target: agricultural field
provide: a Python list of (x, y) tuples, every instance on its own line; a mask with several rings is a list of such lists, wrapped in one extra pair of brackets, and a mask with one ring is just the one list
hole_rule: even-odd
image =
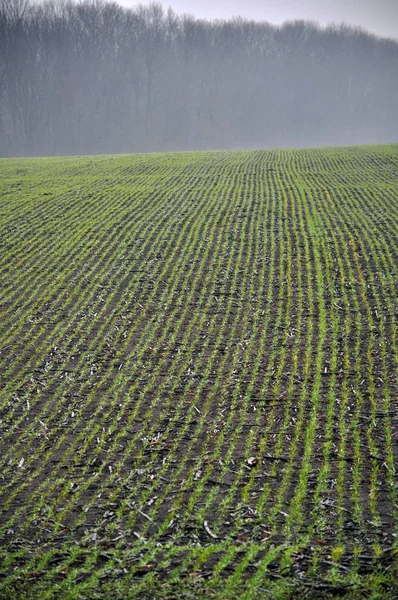
[(398, 417), (398, 145), (331, 149), (211, 152), (39, 159), (5, 159), (0, 161), (0, 431), (0, 597), (8, 599), (161, 598), (392, 598), (398, 596)]

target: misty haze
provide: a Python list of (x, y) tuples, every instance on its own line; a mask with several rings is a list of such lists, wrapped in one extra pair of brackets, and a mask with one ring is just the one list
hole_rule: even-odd
[(25, 0), (2, 0), (0, 11), (0, 156), (93, 154), (202, 149), (298, 147), (392, 142), (398, 140), (398, 43), (346, 26), (319, 27), (316, 23), (301, 21), (288, 22), (281, 26), (235, 18), (228, 21), (203, 21), (190, 16), (179, 16), (157, 3), (128, 10), (114, 3), (93, 2), (28, 4)]

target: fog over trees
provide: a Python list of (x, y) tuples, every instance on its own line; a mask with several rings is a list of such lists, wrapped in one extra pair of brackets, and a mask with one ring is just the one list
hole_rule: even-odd
[(322, 28), (311, 22), (297, 21), (278, 26), (236, 18), (228, 21), (203, 21), (187, 15), (179, 16), (156, 3), (131, 9), (99, 1), (29, 3), (25, 0), (0, 0), (0, 156), (92, 154), (221, 148), (242, 148), (357, 144), (398, 141), (398, 44), (346, 26)]

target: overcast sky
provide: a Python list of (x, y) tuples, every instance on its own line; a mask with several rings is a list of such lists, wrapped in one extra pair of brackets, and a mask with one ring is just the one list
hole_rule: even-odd
[[(189, 13), (199, 18), (213, 19), (218, 18), (226, 19), (239, 15), (250, 19), (263, 20), (278, 24), (291, 19), (299, 19), (314, 20), (323, 25), (332, 22), (339, 23), (343, 21), (352, 25), (358, 25), (378, 35), (398, 39), (398, 0), (160, 0), (164, 7), (171, 6), (177, 14)], [(151, 0), (142, 0), (138, 2), (134, 0), (118, 0), (120, 4), (131, 7), (139, 3), (144, 4), (149, 4)]]

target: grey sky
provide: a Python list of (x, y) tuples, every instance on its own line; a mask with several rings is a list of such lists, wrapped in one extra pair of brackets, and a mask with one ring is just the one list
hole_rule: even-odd
[[(398, 39), (398, 0), (160, 0), (164, 7), (170, 6), (179, 14), (188, 13), (200, 18), (214, 19), (219, 18), (227, 19), (237, 15), (256, 20), (264, 20), (278, 24), (291, 19), (302, 19), (318, 21), (322, 25), (332, 22), (339, 23), (343, 21), (352, 25), (358, 25), (367, 30), (382, 36)], [(131, 7), (139, 3), (144, 4), (149, 4), (151, 0), (142, 0), (138, 2), (134, 0), (118, 0), (120, 4)]]

